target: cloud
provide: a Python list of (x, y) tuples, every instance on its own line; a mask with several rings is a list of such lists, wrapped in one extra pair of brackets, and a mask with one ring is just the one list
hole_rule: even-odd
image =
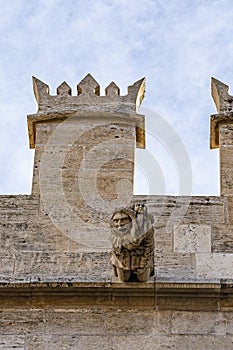
[[(155, 1), (93, 0), (86, 2), (70, 0), (65, 1), (32, 1), (20, 0), (14, 3), (1, 0), (0, 4), (1, 8), (0, 65), (1, 91), (0, 100), (0, 137), (1, 191), (11, 193), (24, 191), (28, 186), (31, 174), (29, 170), (32, 165), (32, 152), (28, 150), (26, 114), (35, 113), (37, 108), (33, 95), (30, 76), (34, 75), (51, 86), (51, 92), (55, 93), (56, 88), (64, 79), (71, 85), (75, 95), (77, 83), (89, 72), (99, 81), (103, 90), (113, 80), (120, 86), (122, 94), (126, 93), (126, 87), (143, 76), (147, 76), (147, 90), (144, 106), (163, 116), (177, 132), (183, 141), (191, 159), (193, 170), (193, 193), (204, 194), (218, 194), (218, 153), (209, 151), (209, 115), (216, 112), (210, 96), (210, 76), (215, 76), (233, 88), (233, 70), (232, 66), (233, 56), (232, 43), (233, 25), (232, 21), (233, 7), (230, 0), (214, 1)], [(177, 181), (173, 182), (176, 188), (171, 189), (170, 180), (167, 190), (173, 192), (177, 191)], [(213, 173), (214, 181), (209, 181), (209, 172)], [(9, 174), (14, 174), (15, 182)], [(156, 148), (153, 153), (156, 159)], [(158, 162), (164, 163), (162, 159)]]

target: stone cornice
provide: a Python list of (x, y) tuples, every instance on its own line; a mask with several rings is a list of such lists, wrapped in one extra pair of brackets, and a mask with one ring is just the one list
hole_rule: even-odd
[(228, 112), (230, 113), (223, 113), (215, 114), (210, 116), (210, 148), (212, 149), (219, 148), (219, 127), (220, 125), (233, 124), (233, 112)]
[(113, 307), (152, 307), (159, 310), (194, 310), (207, 311), (228, 310), (233, 308), (233, 281), (195, 282), (176, 282), (172, 281), (161, 282), (152, 280), (146, 283), (141, 283), (133, 282), (129, 283), (109, 282), (54, 282), (6, 283), (0, 283), (0, 303), (5, 306), (21, 306), (26, 305), (31, 307), (52, 305), (62, 307), (74, 307), (84, 305), (93, 305)]
[(78, 122), (88, 120), (89, 122), (92, 121), (101, 122), (106, 124), (115, 123), (121, 123), (131, 125), (136, 127), (136, 140), (138, 148), (145, 148), (145, 119), (144, 115), (139, 114), (135, 113), (120, 113), (114, 112), (110, 113), (107, 111), (102, 110), (97, 111), (85, 110), (79, 111), (75, 111), (59, 112), (52, 112), (32, 114), (27, 116), (28, 127), (29, 139), (30, 148), (35, 148), (36, 136), (36, 127), (38, 123), (61, 122), (70, 120), (74, 120)]

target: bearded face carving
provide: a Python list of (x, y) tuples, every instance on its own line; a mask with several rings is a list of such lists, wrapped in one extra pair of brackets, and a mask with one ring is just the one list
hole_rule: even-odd
[(120, 281), (125, 282), (131, 280), (134, 274), (136, 276), (138, 281), (143, 282), (147, 281), (154, 272), (154, 239), (153, 220), (152, 216), (147, 213), (147, 209), (143, 203), (134, 203), (131, 207), (119, 209), (113, 213), (110, 223), (111, 229), (110, 239), (112, 244), (111, 261), (115, 274), (119, 279)]

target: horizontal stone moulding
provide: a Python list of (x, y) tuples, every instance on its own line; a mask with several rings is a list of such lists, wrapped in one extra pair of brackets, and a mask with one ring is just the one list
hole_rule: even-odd
[[(38, 124), (49, 124), (54, 123), (56, 124), (64, 122), (67, 123), (71, 122), (74, 123), (79, 123), (79, 128), (82, 123), (89, 123), (93, 128), (96, 126), (111, 126), (112, 123), (116, 123), (124, 125), (131, 126), (136, 128), (136, 148), (145, 148), (145, 119), (144, 115), (136, 113), (125, 113), (123, 114), (111, 111), (111, 114), (105, 111), (100, 112), (92, 110), (94, 111), (76, 111), (56, 112), (51, 112), (39, 114), (28, 115), (27, 120), (28, 126), (29, 140), (30, 148), (35, 148), (36, 138), (36, 128)], [(64, 130), (68, 126), (64, 123)]]
[(133, 307), (153, 307), (159, 310), (191, 310), (208, 311), (231, 310), (233, 306), (233, 294), (232, 281), (213, 281), (205, 282), (191, 281), (187, 282), (167, 281), (157, 281), (152, 279), (144, 283), (136, 282), (122, 283), (117, 281), (107, 282), (65, 282), (47, 281), (42, 282), (0, 283), (0, 304), (13, 307), (25, 305), (32, 307), (51, 305), (55, 306), (59, 304), (59, 308), (70, 306), (87, 305)]

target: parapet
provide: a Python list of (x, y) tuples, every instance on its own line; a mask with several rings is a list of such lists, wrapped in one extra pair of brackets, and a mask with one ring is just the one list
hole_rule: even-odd
[(91, 118), (96, 121), (102, 118), (108, 123), (112, 120), (136, 127), (136, 143), (138, 148), (145, 148), (145, 133), (144, 116), (136, 113), (144, 97), (145, 91), (145, 78), (140, 79), (132, 85), (128, 86), (128, 93), (121, 97), (119, 87), (112, 81), (105, 89), (105, 95), (100, 96), (100, 86), (97, 81), (93, 78), (91, 74), (87, 74), (77, 85), (77, 96), (72, 96), (72, 92), (71, 88), (65, 81), (57, 87), (57, 95), (50, 95), (50, 90), (48, 85), (33, 76), (33, 86), (34, 92), (38, 105), (38, 111), (36, 114), (28, 115), (28, 127), (30, 148), (35, 148), (36, 132), (36, 124), (64, 121), (68, 118), (74, 118), (77, 120), (83, 120), (87, 117), (87, 123), (91, 124)]
[(77, 86), (77, 96), (72, 96), (72, 91), (69, 85), (64, 81), (57, 89), (57, 95), (50, 95), (50, 90), (48, 85), (33, 76), (33, 84), (34, 92), (38, 105), (38, 113), (42, 113), (76, 111), (85, 110), (90, 111), (101, 110), (103, 111), (135, 113), (139, 107), (144, 97), (145, 89), (145, 78), (140, 79), (132, 85), (128, 87), (128, 93), (124, 96), (120, 96), (120, 89), (113, 81), (105, 88), (105, 96), (100, 96), (100, 86), (97, 81), (93, 78), (91, 74), (87, 74), (84, 79), (79, 82)]

